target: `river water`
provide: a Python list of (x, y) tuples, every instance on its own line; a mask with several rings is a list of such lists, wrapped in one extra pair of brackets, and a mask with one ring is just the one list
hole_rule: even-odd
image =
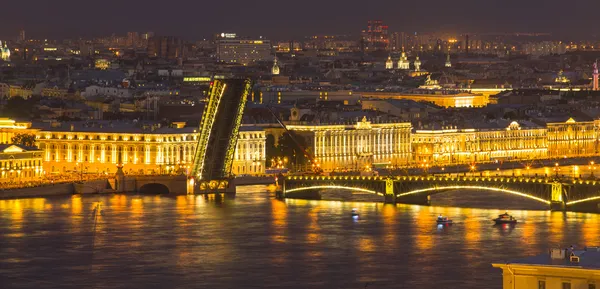
[[(446, 193), (434, 196), (433, 204), (460, 206), (489, 206), (495, 209), (400, 205), (362, 202), (275, 200), (261, 187), (247, 187), (239, 190), (235, 199), (218, 199), (201, 196), (156, 196), (104, 195), (6, 200), (0, 200), (0, 283), (2, 288), (332, 288), (473, 288), (502, 288), (500, 270), (492, 267), (491, 262), (501, 262), (545, 252), (552, 247), (600, 245), (600, 215), (579, 213), (554, 213), (538, 210), (525, 210), (522, 206), (536, 206), (504, 194), (466, 193)], [(489, 220), (508, 209), (522, 222), (513, 227), (497, 227)], [(434, 220), (439, 213), (451, 216), (457, 223), (449, 227), (438, 227)], [(361, 215), (357, 221), (350, 217), (351, 208), (357, 208)], [(99, 215), (94, 211), (99, 201), (102, 205)]]

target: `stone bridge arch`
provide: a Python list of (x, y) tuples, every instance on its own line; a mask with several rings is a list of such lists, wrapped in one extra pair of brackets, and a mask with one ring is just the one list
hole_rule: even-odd
[(147, 183), (143, 185), (138, 189), (138, 193), (143, 194), (169, 194), (170, 192), (169, 188), (165, 185), (160, 183)]

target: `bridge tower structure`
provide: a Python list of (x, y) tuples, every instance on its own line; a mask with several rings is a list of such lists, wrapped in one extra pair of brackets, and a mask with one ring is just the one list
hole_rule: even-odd
[(192, 186), (195, 193), (235, 193), (235, 187), (231, 170), (240, 127), (247, 98), (251, 91), (252, 83), (249, 79), (227, 79), (225, 80), (214, 80), (209, 87), (208, 97), (200, 123), (197, 147), (194, 156), (194, 160), (188, 186)]

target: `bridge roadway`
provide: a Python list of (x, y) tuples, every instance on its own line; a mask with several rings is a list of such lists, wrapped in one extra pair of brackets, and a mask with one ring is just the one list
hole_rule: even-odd
[(600, 181), (594, 180), (548, 178), (549, 177), (498, 176), (395, 176), (325, 176), (306, 175), (302, 176), (288, 176), (284, 178), (281, 197), (288, 198), (302, 197), (321, 190), (334, 189), (371, 193), (381, 196), (383, 201), (387, 203), (397, 203), (430, 205), (430, 196), (440, 192), (452, 190), (484, 190), (515, 195), (545, 203), (551, 210), (585, 210), (600, 211)]

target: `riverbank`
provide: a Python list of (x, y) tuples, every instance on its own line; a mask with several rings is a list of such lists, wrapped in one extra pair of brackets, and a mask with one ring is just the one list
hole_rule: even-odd
[[(39, 186), (0, 190), (0, 199), (26, 198), (82, 194), (94, 194), (111, 193), (115, 192), (116, 185), (114, 178), (91, 180), (79, 182), (61, 183), (47, 184)], [(235, 181), (236, 186), (263, 185), (267, 185), (276, 183), (274, 177), (256, 177), (246, 176), (244, 177), (236, 178)], [(136, 192), (128, 192), (132, 194)]]
[(85, 181), (78, 183), (70, 183), (48, 184), (43, 186), (19, 188), (14, 189), (0, 190), (0, 199), (21, 198), (43, 197), (50, 196), (70, 195), (75, 194), (87, 194), (111, 192), (113, 191), (109, 184), (108, 179), (101, 179), (97, 180)]

